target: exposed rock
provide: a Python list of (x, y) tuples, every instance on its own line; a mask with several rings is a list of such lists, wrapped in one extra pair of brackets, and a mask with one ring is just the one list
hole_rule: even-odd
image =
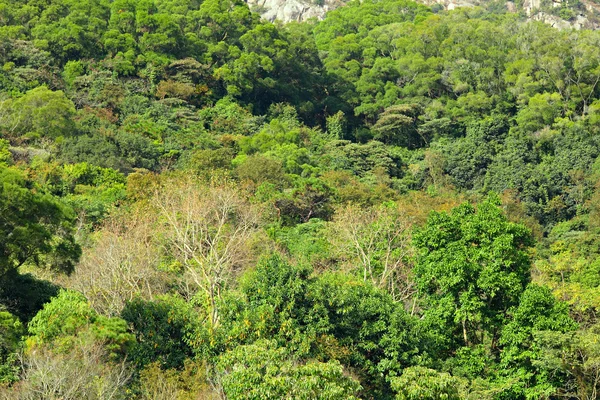
[(345, 3), (340, 0), (314, 0), (317, 2), (312, 2), (309, 0), (246, 0), (251, 10), (258, 12), (265, 19), (271, 21), (279, 20), (284, 22), (295, 21), (303, 21), (312, 18), (322, 19), (328, 11), (337, 8)]
[(529, 17), (530, 16), (535, 13), (535, 12), (541, 8), (541, 0), (524, 0), (522, 8), (526, 13)]
[(426, 5), (431, 6), (438, 4), (442, 5), (446, 10), (452, 10), (459, 7), (473, 7), (479, 4), (478, 0), (473, 1), (465, 0), (423, 0), (422, 3)]
[(543, 12), (539, 12), (530, 17), (533, 20), (541, 21), (556, 28), (561, 29), (567, 29), (571, 27), (570, 23), (556, 16), (552, 15)]
[(546, 12), (538, 12), (532, 16), (531, 15), (531, 19), (543, 22), (555, 28), (560, 29), (568, 29), (573, 28), (577, 30), (583, 29), (585, 28), (590, 29), (594, 29), (598, 28), (585, 17), (579, 14), (575, 19), (571, 21), (567, 21), (557, 16), (545, 13)]
[[(578, 29), (586, 28), (591, 29), (596, 29), (600, 27), (598, 15), (600, 15), (600, 5), (594, 3), (590, 0), (581, 0), (584, 11), (572, 12), (568, 21), (556, 15), (563, 15), (560, 10), (564, 5), (564, 0), (554, 0), (545, 3), (541, 0), (525, 0), (519, 8), (514, 1), (506, 1), (507, 12), (523, 12), (532, 20), (541, 21), (559, 29), (567, 29), (571, 28)], [(349, 0), (245, 0), (253, 11), (260, 13), (264, 19), (271, 21), (279, 20), (284, 22), (295, 21), (304, 21), (311, 18), (322, 19), (328, 11), (344, 5)], [(451, 10), (461, 7), (485, 6), (490, 0), (416, 0), (428, 6), (440, 5), (447, 10)]]

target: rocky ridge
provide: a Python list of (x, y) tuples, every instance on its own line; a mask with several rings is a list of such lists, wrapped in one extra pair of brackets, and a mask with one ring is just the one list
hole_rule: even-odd
[(304, 21), (311, 18), (322, 19), (327, 12), (343, 5), (346, 1), (338, 0), (317, 0), (317, 2), (312, 2), (309, 0), (245, 0), (252, 10), (261, 14), (263, 18), (272, 22), (278, 20), (285, 22), (296, 21)]
[[(570, 28), (579, 29), (585, 28), (590, 29), (600, 29), (600, 5), (590, 0), (580, 0), (575, 8), (566, 0), (524, 0), (518, 4), (509, 0), (505, 3), (507, 12), (522, 12), (531, 20), (541, 21), (559, 29), (566, 29)], [(347, 0), (245, 0), (252, 10), (261, 14), (264, 19), (271, 21), (279, 20), (283, 22), (298, 21), (303, 21), (313, 18), (322, 19), (328, 11), (344, 5)], [(417, 0), (437, 10), (452, 10), (459, 7), (470, 7), (479, 6), (486, 7), (490, 2), (486, 0)]]

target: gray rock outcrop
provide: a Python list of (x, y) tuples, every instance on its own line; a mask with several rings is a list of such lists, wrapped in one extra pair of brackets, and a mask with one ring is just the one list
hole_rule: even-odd
[[(584, 28), (593, 29), (599, 28), (600, 5), (594, 3), (590, 0), (580, 0), (586, 10), (572, 14), (568, 21), (560, 17), (558, 12), (564, 5), (562, 0), (552, 0), (550, 4), (541, 0), (525, 0), (519, 8), (514, 1), (506, 1), (507, 12), (524, 12), (530, 20), (542, 21), (558, 29), (566, 29), (571, 28), (580, 29)], [(260, 13), (263, 18), (272, 22), (278, 20), (283, 22), (298, 21), (304, 21), (311, 18), (322, 19), (328, 11), (344, 5), (349, 0), (245, 0), (253, 11)], [(426, 5), (432, 6), (438, 5), (447, 10), (463, 7), (485, 6), (488, 0), (416, 0)]]
[(345, 3), (340, 0), (317, 0), (317, 2), (312, 2), (309, 0), (246, 0), (251, 10), (258, 12), (263, 18), (272, 22), (278, 20), (285, 22), (294, 21), (304, 21), (311, 18), (322, 19), (328, 11), (337, 8)]

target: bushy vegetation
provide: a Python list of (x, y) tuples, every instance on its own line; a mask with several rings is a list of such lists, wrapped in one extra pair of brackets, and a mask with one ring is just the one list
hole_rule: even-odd
[(240, 0), (0, 0), (0, 397), (10, 399), (596, 399), (600, 381), (600, 32), (559, 30), (514, 15), (475, 8), (436, 13), (409, 0), (355, 0), (319, 21), (283, 24), (264, 22)]

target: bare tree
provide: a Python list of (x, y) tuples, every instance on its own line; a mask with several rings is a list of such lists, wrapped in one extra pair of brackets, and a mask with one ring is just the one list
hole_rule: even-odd
[(22, 362), (23, 367), (22, 380), (13, 387), (0, 392), (0, 399), (23, 400), (78, 400), (82, 399), (95, 400), (114, 400), (126, 398), (125, 393), (125, 388), (132, 374), (125, 362), (113, 363), (107, 361), (106, 353), (101, 343), (82, 343), (76, 345), (68, 352), (55, 351), (46, 346), (33, 349), (24, 356)]
[(97, 234), (93, 247), (86, 251), (74, 274), (66, 278), (65, 285), (83, 293), (88, 299), (93, 308), (104, 315), (113, 316), (119, 315), (126, 303), (137, 296), (150, 301), (154, 296), (168, 292), (169, 283), (174, 279), (165, 272), (159, 270), (160, 250), (155, 243), (155, 231), (156, 217), (147, 212), (139, 211), (123, 216), (115, 216), (109, 219)]
[(168, 183), (155, 195), (153, 202), (159, 213), (164, 227), (165, 235), (163, 244), (165, 251), (182, 264), (189, 280), (200, 290), (206, 294), (209, 303), (211, 323), (216, 326), (219, 321), (217, 300), (235, 272), (243, 268), (251, 259), (250, 243), (259, 227), (259, 211), (241, 196), (240, 192), (228, 184), (215, 184), (203, 185), (190, 178)]
[(407, 262), (412, 250), (410, 243), (410, 229), (412, 224), (409, 218), (402, 214), (395, 205), (386, 205), (373, 208), (362, 208), (356, 205), (347, 205), (338, 209), (329, 227), (329, 238), (336, 256), (342, 260), (349, 268), (353, 269), (358, 267), (365, 281), (369, 280), (377, 286), (387, 290), (397, 300), (406, 300), (411, 297), (414, 292), (413, 284), (410, 278), (410, 266)]

